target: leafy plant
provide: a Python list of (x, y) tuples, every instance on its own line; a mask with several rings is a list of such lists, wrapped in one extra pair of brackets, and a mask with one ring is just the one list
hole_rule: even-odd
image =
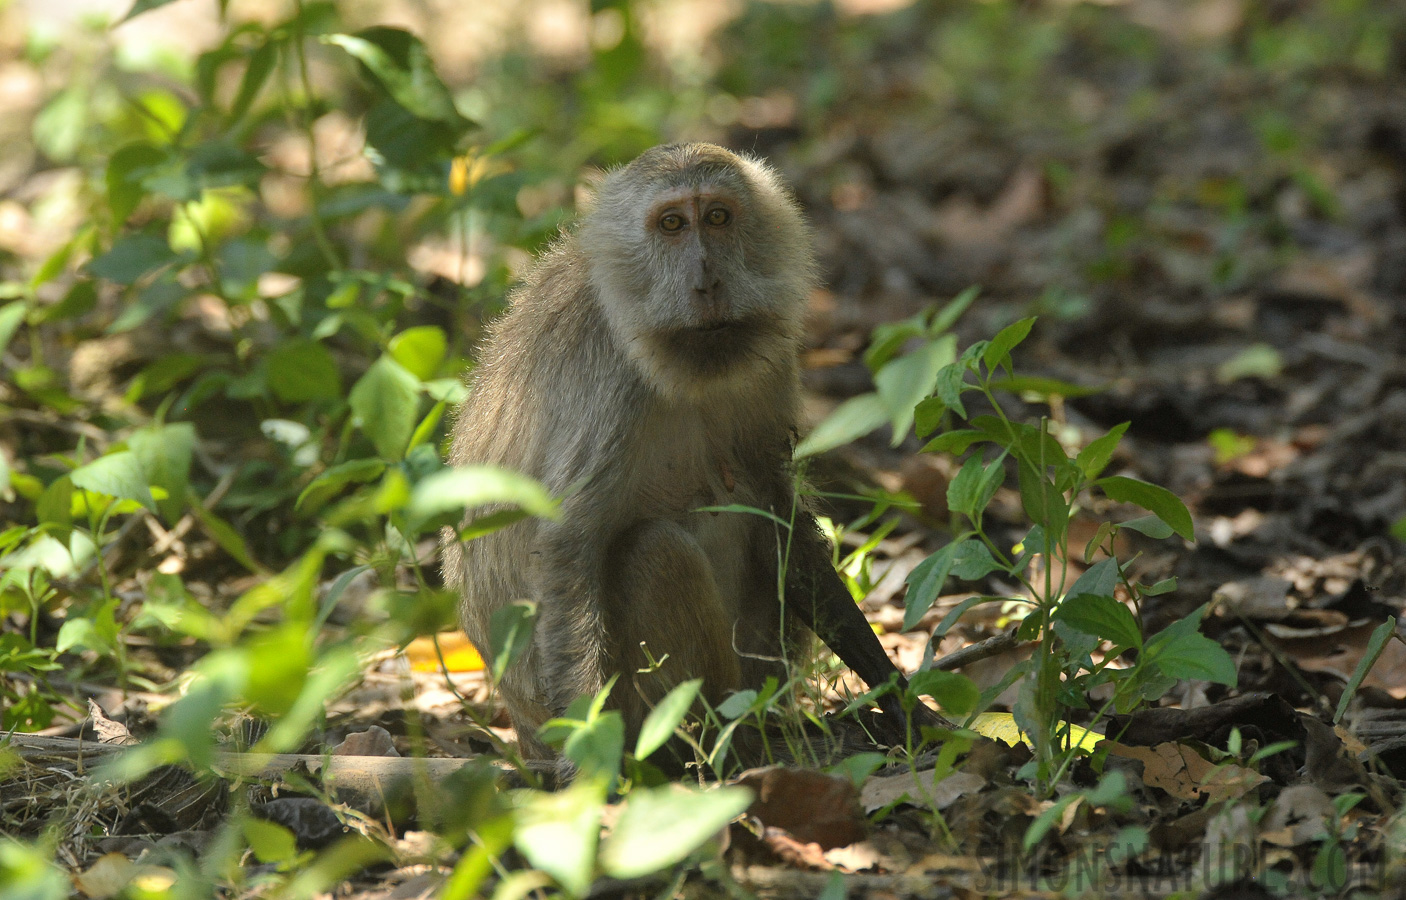
[[(933, 317), (926, 314), (878, 333), (865, 359), (874, 370), (878, 390), (844, 404), (815, 431), (823, 437), (796, 449), (801, 456), (889, 423), (896, 445), (913, 429), (929, 440), (923, 451), (967, 457), (946, 490), (954, 534), (950, 542), (915, 568), (908, 578), (904, 628), (915, 628), (951, 577), (976, 583), (995, 573), (1016, 580), (1025, 590), (1019, 598), (975, 596), (957, 605), (934, 631), (935, 641), (964, 613), (980, 603), (1013, 602), (1024, 608), (1018, 637), (1038, 643), (1035, 654), (982, 696), (982, 705), (948, 697), (943, 707), (973, 713), (1012, 683), (1021, 682), (1014, 719), (1036, 748), (1033, 771), (1038, 791), (1050, 793), (1074, 756), (1067, 713), (1086, 707), (1088, 692), (1108, 684), (1112, 695), (1093, 713), (1096, 720), (1112, 710), (1125, 712), (1165, 692), (1177, 678), (1195, 678), (1234, 684), (1236, 668), (1225, 650), (1197, 632), (1205, 608), (1145, 639), (1135, 612), (1142, 598), (1176, 589), (1174, 578), (1148, 586), (1133, 581), (1113, 552), (1113, 538), (1125, 528), (1156, 538), (1194, 539), (1191, 516), (1178, 497), (1160, 487), (1120, 475), (1104, 475), (1127, 425), (1117, 425), (1071, 456), (1045, 417), (1033, 424), (1010, 419), (996, 395), (1003, 390), (1062, 395), (1080, 391), (1076, 386), (1015, 376), (1011, 353), (1030, 335), (1033, 317), (1011, 323), (989, 340), (977, 341), (957, 356), (949, 328), (977, 294), (968, 289)], [(1099, 493), (1109, 500), (1141, 507), (1152, 515), (1119, 523), (1104, 522), (1085, 547), (1070, 547), (1070, 523), (1082, 505), (1095, 502)], [(1013, 479), (1031, 528), (1014, 547), (1004, 546), (984, 516), (998, 489)], [(914, 680), (914, 690), (940, 687), (920, 674)], [(976, 394), (990, 412), (967, 409), (970, 395)], [(896, 350), (910, 340), (917, 344), (900, 356)], [(940, 686), (949, 692), (958, 688), (944, 680)], [(912, 397), (909, 413), (900, 407)]]

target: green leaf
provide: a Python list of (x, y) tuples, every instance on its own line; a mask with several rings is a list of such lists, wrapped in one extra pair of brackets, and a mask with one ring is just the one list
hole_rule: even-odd
[(1387, 642), (1391, 637), (1396, 627), (1396, 620), (1393, 616), (1387, 618), (1371, 634), (1365, 651), (1343, 691), (1334, 716), (1334, 724), (1340, 721), (1352, 699), (1368, 673), (1378, 660), (1383, 652)]
[(73, 471), (69, 476), (73, 485), (100, 494), (119, 499), (132, 500), (155, 512), (156, 502), (149, 488), (146, 474), (137, 456), (132, 451), (122, 451), (104, 456)]
[(981, 290), (980, 285), (971, 285), (962, 291), (940, 311), (929, 326), (930, 333), (939, 333), (949, 330), (978, 297)]
[(955, 362), (944, 367), (937, 373), (935, 388), (936, 395), (944, 405), (963, 419), (967, 418), (965, 407), (961, 399), (961, 393), (970, 387), (964, 384), (964, 379), (968, 368), (963, 362)]
[(985, 432), (972, 429), (958, 429), (945, 432), (932, 440), (922, 448), (922, 452), (933, 453), (943, 453), (958, 455), (965, 453), (974, 443), (990, 439)]
[(958, 673), (930, 669), (913, 674), (909, 680), (908, 693), (914, 697), (925, 694), (933, 698), (946, 712), (959, 719), (964, 718), (975, 710), (980, 700), (980, 690), (971, 679)]
[(1169, 525), (1158, 517), (1149, 515), (1128, 520), (1117, 524), (1117, 528), (1133, 530), (1155, 539), (1165, 539), (1175, 533)]
[(979, 540), (973, 539), (963, 542), (954, 558), (951, 572), (952, 576), (964, 581), (976, 581), (995, 571), (1004, 570), (1004, 566), (993, 557), (988, 547)]
[(1004, 479), (1004, 453), (986, 465), (978, 453), (970, 456), (948, 486), (947, 501), (950, 510), (965, 515), (974, 522), (979, 521), (982, 514)]
[(999, 331), (995, 337), (991, 339), (982, 355), (982, 361), (989, 372), (1001, 367), (1010, 368), (1010, 351), (1021, 343), (1028, 335), (1036, 320), (1034, 316), (1012, 323)]
[(1212, 681), (1234, 687), (1237, 680), (1237, 673), (1233, 659), (1222, 646), (1197, 631), (1207, 607), (1203, 605), (1188, 616), (1174, 623), (1148, 639), (1139, 664), (1157, 671), (1172, 679), (1196, 679)]
[(430, 439), (442, 419), (447, 407), (446, 401), (440, 400), (435, 403), (413, 432), (409, 441), (408, 450), (412, 451)]
[(1062, 539), (1068, 524), (1069, 509), (1063, 495), (1049, 478), (1022, 459), (1018, 466), (1018, 483), (1023, 507), (1032, 522), (1043, 526), (1052, 540), (1058, 542)]
[(288, 404), (339, 398), (343, 393), (340, 375), (332, 355), (322, 344), (308, 340), (290, 340), (278, 344), (266, 357), (266, 375), (269, 387), (278, 398)]
[(532, 515), (550, 519), (559, 518), (558, 504), (541, 484), (527, 476), (493, 466), (478, 465), (443, 469), (427, 477), (416, 485), (409, 506), (409, 515), (412, 520), (429, 520), (451, 512), (457, 521), (466, 510), (492, 505), (507, 504), (518, 507)]
[(495, 682), (501, 680), (505, 672), (530, 646), (537, 613), (536, 603), (523, 600), (507, 604), (494, 611), (490, 618), (489, 638), (490, 646), (490, 671)]
[(1262, 342), (1249, 345), (1233, 357), (1220, 365), (1216, 372), (1216, 380), (1224, 385), (1243, 378), (1252, 377), (1271, 379), (1278, 377), (1283, 368), (1283, 360), (1278, 351), (1270, 345)]
[(1068, 589), (1065, 593), (1067, 597), (1071, 597), (1085, 594), (1110, 598), (1114, 598), (1120, 575), (1120, 569), (1116, 559), (1109, 558), (1090, 566)]
[(386, 459), (397, 460), (403, 455), (418, 417), (419, 380), (389, 356), (382, 355), (353, 386), (350, 396), (350, 405), (359, 425), (372, 441), (380, 455)]
[(388, 345), (388, 353), (410, 372), (422, 380), (428, 380), (436, 374), (446, 355), (447, 341), (444, 331), (437, 326), (420, 326), (407, 329), (391, 339)]
[(851, 398), (840, 405), (803, 440), (795, 447), (794, 458), (799, 459), (825, 452), (850, 442), (871, 432), (889, 421), (888, 409), (876, 393), (866, 393)]
[[(563, 754), (576, 765), (580, 775), (612, 777), (620, 771), (624, 753), (624, 725), (622, 715), (616, 710), (603, 711), (593, 710), (584, 721), (572, 728), (562, 747)], [(596, 699), (603, 701), (614, 682), (614, 678)]]
[(1066, 598), (1060, 603), (1053, 615), (1055, 621), (1059, 621), (1084, 634), (1112, 642), (1116, 648), (1139, 648), (1142, 644), (1141, 631), (1131, 611), (1112, 597), (1082, 594)]
[(255, 574), (263, 574), (265, 570), (254, 558), (242, 536), (225, 521), (199, 504), (192, 504), (190, 510), (200, 523), (203, 529), (210, 538), (235, 560)]
[(1115, 501), (1131, 503), (1151, 512), (1172, 528), (1176, 533), (1188, 541), (1194, 541), (1194, 528), (1191, 516), (1184, 503), (1174, 494), (1162, 487), (1122, 476), (1111, 476), (1094, 482), (1108, 496)]
[(147, 193), (141, 178), (150, 170), (166, 161), (167, 153), (148, 142), (137, 142), (120, 148), (109, 158), (105, 175), (109, 209), (116, 224), (124, 223)]
[(892, 446), (898, 446), (906, 436), (913, 423), (915, 408), (933, 389), (937, 373), (943, 366), (951, 363), (956, 357), (956, 337), (949, 334), (924, 343), (921, 347), (884, 365), (874, 377), (877, 393), (885, 408), (893, 431)]
[(181, 259), (170, 247), (165, 238), (154, 234), (136, 233), (120, 238), (109, 251), (92, 260), (86, 268), (92, 276), (129, 286), (149, 274)]
[(195, 429), (191, 423), (183, 422), (145, 428), (134, 433), (128, 442), (129, 447), (140, 463), (148, 484), (161, 488), (168, 496), (158, 502), (162, 516), (169, 522), (174, 522), (184, 510), (189, 483), (189, 475), (196, 439)]
[(1106, 433), (1090, 442), (1077, 456), (1075, 461), (1085, 479), (1092, 480), (1097, 478), (1108, 464), (1123, 435), (1129, 426), (1129, 421), (1115, 426)]
[(601, 814), (605, 804), (606, 779), (578, 778), (569, 788), (556, 792), (530, 792), (522, 794), (522, 803), (515, 811), (514, 844), (532, 866), (550, 875), (573, 896), (583, 896), (591, 884), (600, 830)]
[(908, 631), (915, 627), (940, 593), (960, 553), (971, 548), (964, 545), (981, 542), (968, 539), (953, 541), (934, 553), (914, 568), (907, 578), (908, 589), (905, 599), (905, 612), (903, 630)]
[(635, 757), (642, 760), (647, 758), (667, 741), (687, 715), (702, 686), (702, 679), (692, 679), (676, 685), (648, 714), (641, 727), (635, 751)]
[(311, 481), (300, 494), (295, 504), (295, 509), (311, 513), (315, 512), (347, 485), (354, 483), (365, 483), (380, 477), (387, 465), (382, 459), (363, 458), (348, 461), (329, 468)]
[(22, 301), (16, 301), (0, 306), (0, 353), (4, 352), (18, 327), (23, 320), (26, 312), (26, 304)]
[(128, 21), (144, 13), (164, 6), (176, 1), (174, 0), (136, 0), (126, 15), (120, 20), (118, 24)]
[(919, 402), (914, 409), (914, 429), (918, 437), (925, 437), (933, 433), (940, 425), (947, 408), (939, 398), (929, 397)]
[(265, 864), (290, 863), (296, 859), (298, 852), (295, 836), (288, 828), (267, 820), (251, 818), (243, 821), (242, 831), (250, 849), (258, 861)]
[(667, 783), (659, 787), (633, 790), (626, 799), (614, 829), (601, 850), (601, 864), (607, 874), (620, 879), (636, 878), (680, 863), (751, 805), (754, 795), (747, 787), (727, 786), (698, 791)]
[(243, 118), (275, 67), (278, 56), (278, 42), (268, 39), (248, 55), (248, 62), (237, 93), (230, 110), (229, 117), (230, 122), (237, 122)]
[(451, 93), (435, 72), (428, 50), (420, 40), (408, 31), (389, 27), (372, 27), (354, 34), (334, 34), (322, 36), (322, 42), (343, 49), (365, 66), (386, 91), (398, 104), (417, 117), (466, 127), (468, 123), (457, 111)]

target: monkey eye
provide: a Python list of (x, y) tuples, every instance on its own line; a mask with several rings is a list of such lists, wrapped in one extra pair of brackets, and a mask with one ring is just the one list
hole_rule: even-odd
[(721, 207), (715, 207), (706, 213), (706, 221), (709, 225), (721, 227), (727, 225), (730, 221), (732, 217), (730, 212), (726, 209)]
[(660, 218), (658, 225), (661, 230), (667, 233), (675, 233), (683, 229), (686, 223), (682, 216), (675, 213), (669, 213)]

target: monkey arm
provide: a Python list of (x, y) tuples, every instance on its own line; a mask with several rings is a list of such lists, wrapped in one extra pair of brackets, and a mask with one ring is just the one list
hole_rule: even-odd
[(594, 695), (603, 687), (612, 670), (609, 656), (602, 583), (606, 550), (594, 538), (590, 524), (573, 521), (569, 511), (562, 521), (543, 525), (532, 549), (533, 571), (531, 581), (538, 612), (533, 638), (538, 663), (537, 692), (553, 715), (560, 715), (579, 695)]
[[(829, 552), (811, 516), (807, 513), (796, 520), (786, 581), (787, 604), (807, 626), (847, 665), (873, 689), (895, 678), (899, 692), (907, 688), (907, 681), (890, 659), (861, 611), (833, 568)], [(890, 691), (877, 700), (885, 715), (884, 738), (901, 742), (904, 736), (904, 713), (898, 696)], [(912, 711), (912, 725), (951, 728), (955, 726), (919, 702)]]

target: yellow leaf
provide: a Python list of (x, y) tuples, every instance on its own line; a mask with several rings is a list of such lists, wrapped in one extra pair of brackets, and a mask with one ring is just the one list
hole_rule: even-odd
[[(970, 726), (972, 730), (989, 738), (1003, 741), (1011, 746), (1022, 741), (1031, 746), (1031, 742), (1015, 723), (1013, 714), (989, 712), (978, 715)], [(1092, 752), (1096, 745), (1103, 739), (1103, 735), (1073, 724), (1069, 725), (1071, 738), (1076, 748), (1085, 752)]]
[(440, 667), (439, 657), (435, 649), (436, 639), (449, 672), (468, 672), (484, 670), (485, 663), (475, 648), (461, 632), (444, 632), (434, 637), (419, 637), (412, 641), (405, 650), (405, 655), (413, 671), (426, 672), (438, 671)]

